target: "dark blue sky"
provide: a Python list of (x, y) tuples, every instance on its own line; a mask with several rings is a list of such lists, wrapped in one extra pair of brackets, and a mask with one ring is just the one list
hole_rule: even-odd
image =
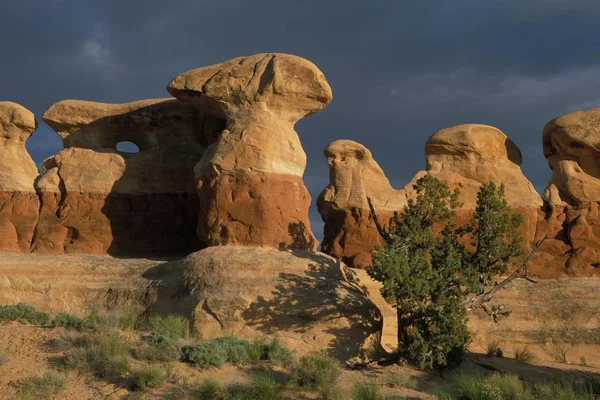
[[(69, 98), (111, 102), (125, 102), (145, 98), (166, 97), (166, 85), (177, 73), (244, 55), (265, 52), (285, 52), (308, 58), (322, 69), (334, 92), (334, 100), (326, 109), (296, 125), (309, 160), (305, 180), (314, 200), (328, 182), (328, 173), (322, 151), (329, 142), (341, 138), (353, 139), (369, 147), (395, 187), (402, 187), (424, 164), (423, 144), (429, 135), (442, 128), (463, 123), (483, 123), (497, 126), (515, 141), (523, 153), (525, 174), (541, 191), (551, 175), (542, 154), (541, 131), (546, 121), (566, 112), (600, 106), (600, 0), (449, 0), (445, 1), (259, 0), (132, 1), (118, 0), (0, 0), (0, 49), (0, 100), (16, 101), (35, 112), (41, 125), (27, 145), (37, 163), (61, 149), (61, 140), (38, 118), (52, 103)], [(313, 206), (311, 220), (320, 220)], [(321, 237), (320, 224), (314, 232)]]

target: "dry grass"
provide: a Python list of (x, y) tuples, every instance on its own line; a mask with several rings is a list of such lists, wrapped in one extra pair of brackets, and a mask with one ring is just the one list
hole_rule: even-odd
[(551, 357), (556, 361), (562, 363), (568, 363), (567, 357), (567, 353), (572, 349), (573, 345), (572, 343), (559, 342), (559, 341), (553, 339), (550, 344), (548, 348), (548, 352)]
[(531, 363), (536, 360), (536, 356), (529, 346), (525, 345), (520, 345), (515, 348), (514, 353), (514, 358), (519, 361), (525, 363)]

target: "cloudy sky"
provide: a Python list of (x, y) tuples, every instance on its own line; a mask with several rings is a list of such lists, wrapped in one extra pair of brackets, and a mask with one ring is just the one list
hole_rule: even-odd
[[(18, 102), (40, 116), (52, 103), (69, 98), (109, 102), (126, 102), (138, 99), (169, 96), (164, 88), (175, 75), (186, 70), (216, 63), (241, 55), (268, 52), (294, 53), (312, 61), (323, 71), (334, 91), (334, 100), (326, 109), (296, 125), (308, 157), (305, 180), (314, 200), (328, 182), (328, 170), (321, 150), (331, 141), (341, 138), (353, 139), (369, 147), (395, 187), (402, 187), (424, 164), (423, 146), (426, 138), (439, 129), (463, 123), (482, 123), (497, 126), (515, 141), (524, 155), (523, 171), (539, 190), (543, 189), (550, 174), (541, 149), (541, 130), (547, 121), (566, 112), (600, 106), (600, 0), (450, 0), (442, 1), (362, 0), (179, 0), (175, 1), (155, 0), (0, 0), (0, 49), (0, 99)], [(60, 138), (42, 123), (27, 145), (37, 163), (61, 149)], [(320, 220), (313, 205), (311, 220)], [(314, 227), (319, 237), (322, 228)]]

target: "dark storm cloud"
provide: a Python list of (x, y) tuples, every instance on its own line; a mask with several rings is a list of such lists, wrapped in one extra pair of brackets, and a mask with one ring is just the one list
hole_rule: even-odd
[[(0, 46), (3, 56), (0, 65), (0, 97), (21, 103), (40, 116), (49, 105), (66, 97), (119, 103), (142, 98), (167, 96), (165, 86), (173, 76), (185, 70), (259, 52), (288, 52), (308, 58), (322, 69), (334, 90), (334, 100), (324, 111), (300, 122), (297, 127), (309, 159), (305, 180), (314, 199), (329, 180), (322, 150), (330, 141), (340, 138), (354, 139), (368, 146), (395, 186), (403, 186), (424, 164), (423, 146), (426, 138), (438, 129), (462, 123), (475, 122), (495, 125), (505, 132), (522, 148), (525, 173), (538, 189), (543, 189), (550, 173), (541, 153), (541, 129), (545, 123), (559, 114), (579, 109), (600, 107), (600, 3), (596, 0), (535, 0), (375, 1), (261, 1), (233, 0), (180, 1), (148, 0), (144, 1), (4, 0), (0, 5)], [(37, 162), (60, 149), (60, 139), (43, 125), (27, 144)], [(311, 221), (319, 221), (313, 207)]]

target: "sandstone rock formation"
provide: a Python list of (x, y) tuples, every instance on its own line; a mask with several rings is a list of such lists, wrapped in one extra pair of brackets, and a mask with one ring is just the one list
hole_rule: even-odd
[(299, 120), (323, 109), (332, 99), (331, 90), (321, 71), (313, 64), (297, 56), (282, 54), (260, 54), (236, 58), (219, 64), (189, 71), (178, 76), (168, 85), (168, 91), (179, 100), (201, 106), (208, 112), (227, 120), (227, 128), (206, 152), (195, 169), (201, 204), (201, 214), (198, 227), (199, 237), (209, 245), (235, 244), (314, 249), (317, 243), (311, 230), (308, 215), (310, 196), (302, 180), (307, 159), (293, 125)]
[(467, 220), (476, 204), (477, 193), (481, 184), (492, 181), (505, 184), (506, 198), (513, 208), (525, 215), (524, 232), (527, 244), (533, 242), (539, 209), (542, 205), (542, 199), (522, 173), (520, 167), (522, 161), (520, 152), (514, 143), (501, 131), (491, 126), (470, 124), (451, 127), (437, 132), (428, 139), (425, 148), (427, 167), (426, 171), (420, 171), (404, 189), (394, 190), (380, 168), (365, 147), (355, 142), (341, 140), (332, 143), (325, 151), (330, 167), (330, 184), (321, 195), (318, 202), (319, 210), (325, 222), (325, 237), (323, 243), (323, 251), (343, 260), (353, 266), (362, 268), (371, 265), (370, 252), (380, 239), (374, 226), (366, 201), (367, 196), (371, 197), (379, 219), (388, 225), (394, 211), (401, 211), (407, 201), (414, 193), (412, 187), (416, 180), (428, 173), (448, 183), (451, 189), (457, 188), (461, 191), (460, 200), (463, 204), (463, 211), (458, 213), (459, 223)]
[(369, 266), (371, 262), (370, 252), (375, 244), (382, 241), (373, 222), (367, 201), (369, 195), (377, 212), (378, 220), (389, 222), (395, 211), (401, 210), (407, 203), (407, 191), (393, 189), (383, 171), (373, 158), (371, 153), (365, 146), (350, 140), (337, 140), (328, 145), (324, 151), (329, 167), (330, 183), (320, 195), (317, 201), (317, 207), (325, 223), (322, 251), (340, 259), (349, 265), (361, 268)]
[(358, 281), (354, 273), (340, 262), (324, 254), (298, 250), (291, 252), (271, 248), (232, 246), (215, 246), (193, 253), (183, 259), (169, 263), (145, 274), (146, 278), (161, 281), (160, 288), (154, 306), (148, 310), (155, 312), (170, 312), (176, 310), (191, 319), (194, 330), (204, 338), (232, 335), (250, 339), (263, 335), (276, 335), (286, 345), (302, 353), (323, 348), (331, 354), (343, 359), (358, 355), (368, 346), (378, 344), (381, 327), (381, 315), (378, 309), (368, 298), (368, 294)]
[[(44, 161), (44, 174), (35, 186), (41, 195), (41, 209), (33, 250), (48, 253), (109, 253), (115, 255), (151, 255), (186, 254), (201, 247), (195, 232), (199, 208), (193, 173), (193, 166), (222, 129), (222, 121), (205, 115), (199, 108), (170, 99), (152, 99), (123, 104), (110, 104), (71, 100), (59, 102), (48, 109), (42, 117), (63, 139), (65, 149)], [(139, 147), (139, 153), (126, 153), (115, 150), (118, 142), (131, 141)]]
[(14, 251), (29, 252), (32, 239), (39, 212), (39, 201), (34, 188), (34, 181), (39, 175), (38, 170), (25, 147), (26, 141), (37, 128), (37, 123), (32, 112), (17, 104), (10, 102), (0, 102), (0, 251)]
[(561, 270), (568, 275), (583, 276), (600, 275), (600, 213), (599, 209), (600, 195), (600, 108), (567, 114), (550, 121), (543, 129), (543, 144), (544, 154), (553, 172), (550, 182), (543, 195), (549, 203), (544, 218), (538, 222), (538, 236), (546, 234), (550, 237), (540, 248), (533, 262), (543, 267), (542, 271), (550, 274), (554, 271)]

